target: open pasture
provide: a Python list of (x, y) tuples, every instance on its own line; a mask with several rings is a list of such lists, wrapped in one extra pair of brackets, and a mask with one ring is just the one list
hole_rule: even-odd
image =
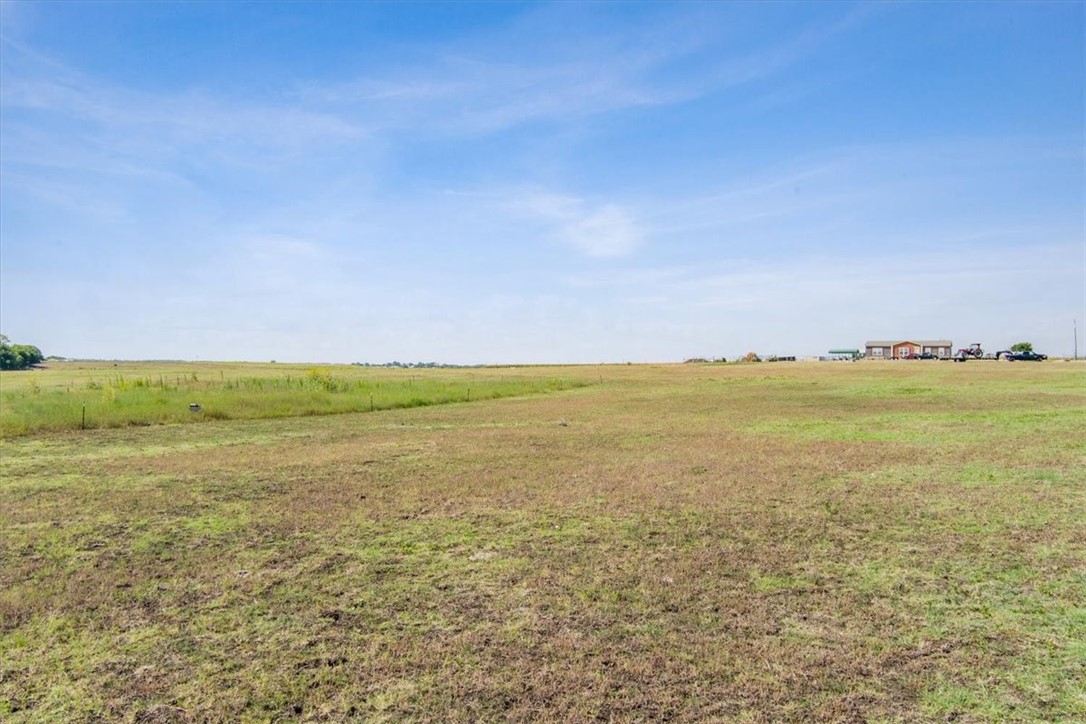
[(521, 374), (509, 369), (393, 369), (355, 366), (197, 363), (99, 362), (53, 362), (44, 369), (7, 373), (0, 396), (0, 435), (8, 436), (48, 430), (80, 429), (232, 419), (251, 419), (334, 414), (432, 405), (554, 391), (587, 384), (583, 381)]
[[(589, 382), (549, 394), (332, 415), (35, 432), (0, 440), (0, 717), (6, 721), (425, 720), (1071, 721), (1086, 718), (1086, 370), (1083, 364), (861, 362), (539, 368), (476, 371), (475, 375)], [(223, 379), (284, 373), (224, 368)], [(381, 371), (393, 381), (421, 372)]]

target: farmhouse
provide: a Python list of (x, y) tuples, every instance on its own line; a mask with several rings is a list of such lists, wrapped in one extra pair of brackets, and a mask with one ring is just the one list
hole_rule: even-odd
[(948, 340), (899, 340), (897, 341), (869, 341), (865, 343), (865, 353), (868, 358), (883, 359), (906, 359), (918, 356), (922, 354), (932, 354), (938, 357), (950, 357), (952, 353), (952, 342)]

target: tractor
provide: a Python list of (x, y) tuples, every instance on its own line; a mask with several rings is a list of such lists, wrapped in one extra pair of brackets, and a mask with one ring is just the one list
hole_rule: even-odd
[(958, 350), (956, 356), (959, 358), (968, 358), (979, 359), (983, 357), (983, 351), (980, 343), (971, 343), (968, 348), (962, 348)]

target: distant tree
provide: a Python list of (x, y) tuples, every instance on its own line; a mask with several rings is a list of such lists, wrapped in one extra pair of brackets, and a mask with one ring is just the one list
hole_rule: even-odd
[(18, 360), (6, 335), (0, 335), (0, 369), (4, 370), (13, 369), (18, 369), (17, 364)]
[(761, 362), (760, 357), (754, 352), (748, 352), (742, 359), (743, 362), (751, 363), (752, 362)]
[(13, 345), (13, 348), (19, 357), (24, 368), (38, 364), (43, 361), (44, 357), (40, 349), (35, 346), (29, 345)]
[(1033, 346), (1031, 342), (1020, 342), (1012, 345), (1010, 349), (1014, 352), (1033, 352)]
[(7, 336), (0, 334), (0, 369), (7, 370), (17, 370), (26, 369), (44, 360), (41, 350), (31, 345), (13, 345)]

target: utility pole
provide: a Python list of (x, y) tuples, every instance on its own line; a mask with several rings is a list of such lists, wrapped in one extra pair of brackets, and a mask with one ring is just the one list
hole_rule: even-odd
[(1077, 362), (1078, 358), (1077, 332), (1077, 318), (1074, 322), (1074, 358)]

